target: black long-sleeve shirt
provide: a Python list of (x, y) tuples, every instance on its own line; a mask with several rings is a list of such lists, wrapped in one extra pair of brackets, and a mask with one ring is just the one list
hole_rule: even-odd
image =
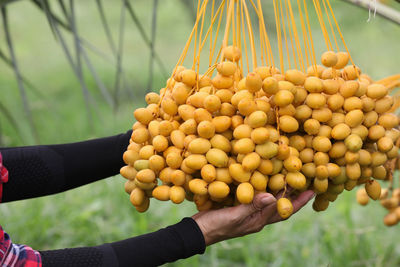
[[(122, 155), (129, 143), (131, 131), (127, 133), (105, 138), (69, 144), (35, 146), (11, 148), (0, 148), (3, 158), (3, 163), (9, 171), (9, 181), (3, 185), (3, 191), (2, 202), (7, 202), (43, 196), (58, 193), (84, 185), (118, 174), (120, 168), (124, 165)], [(96, 247), (72, 248), (58, 250), (40, 251), (44, 266), (155, 266), (185, 258), (204, 252), (205, 248), (205, 243), (203, 235), (196, 222), (190, 218), (185, 218), (180, 222), (156, 232), (108, 244), (104, 244)]]

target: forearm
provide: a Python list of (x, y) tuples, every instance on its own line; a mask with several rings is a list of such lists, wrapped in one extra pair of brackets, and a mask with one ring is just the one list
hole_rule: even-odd
[(68, 266), (118, 266), (122, 267), (127, 266), (155, 266), (185, 258), (204, 252), (205, 248), (205, 244), (203, 236), (198, 226), (194, 220), (190, 218), (185, 218), (179, 223), (160, 230), (156, 232), (100, 246), (87, 248), (80, 248), (50, 251), (40, 251), (44, 267), (49, 266), (57, 266), (61, 267)]
[(0, 150), (3, 156), (3, 163), (9, 171), (9, 181), (3, 185), (3, 193), (2, 202), (6, 202), (48, 195), (61, 192), (118, 174), (120, 169), (123, 165), (122, 155), (129, 143), (131, 131), (126, 133), (114, 136), (75, 143), (55, 145), (32, 146), (28, 147), (5, 148)]

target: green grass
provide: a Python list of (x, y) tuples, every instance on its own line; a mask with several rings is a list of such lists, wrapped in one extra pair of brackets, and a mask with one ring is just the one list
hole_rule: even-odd
[[(362, 208), (356, 204), (354, 192), (346, 192), (324, 213), (315, 213), (309, 205), (288, 221), (267, 227), (260, 233), (216, 244), (208, 248), (205, 254), (176, 262), (169, 266), (398, 266), (400, 262), (400, 232), (397, 227), (387, 228), (381, 223), (385, 212), (376, 202)], [(46, 21), (34, 7), (23, 0), (11, 5), (10, 11), (11, 25), (18, 58), (24, 73), (39, 87), (45, 98), (39, 98), (29, 91), (28, 95), (41, 143), (63, 143), (110, 135), (128, 130), (133, 123), (132, 110), (144, 104), (140, 97), (146, 88), (148, 68), (148, 51), (138, 35), (135, 27), (128, 18), (124, 50), (124, 65), (129, 83), (129, 90), (122, 91), (116, 113), (104, 103), (86, 69), (85, 79), (98, 107), (94, 113), (93, 128), (89, 125), (80, 87), (57, 43), (52, 37)], [(138, 214), (131, 205), (123, 189), (124, 178), (116, 176), (105, 180), (54, 196), (0, 205), (1, 224), (16, 242), (28, 244), (37, 249), (52, 249), (68, 247), (96, 245), (150, 232), (177, 222), (183, 217), (196, 213), (191, 203), (176, 205), (154, 201), (146, 214)], [(367, 24), (368, 13), (335, 1), (336, 12), (354, 60), (367, 73), (376, 79), (400, 72), (400, 55), (399, 50), (400, 28), (378, 17)], [(176, 0), (161, 3), (156, 47), (170, 70), (179, 55), (192, 24), (190, 14)], [(34, 144), (34, 140), (23, 112), (19, 94), (13, 74), (4, 64), (0, 64), (1, 101), (11, 110), (21, 130), (21, 139), (4, 117), (0, 116), (2, 140), (6, 146)], [(92, 29), (101, 29), (93, 4), (86, 2), (77, 4), (80, 32), (108, 54), (109, 50), (103, 31)], [(91, 54), (99, 74), (110, 89), (113, 85), (114, 65)], [(135, 1), (135, 6), (145, 27), (149, 26), (151, 8), (147, 1)], [(115, 38), (117, 37), (120, 7), (109, 4), (106, 9)], [(155, 87), (160, 88), (164, 82), (161, 73), (156, 68)], [(318, 52), (323, 48), (323, 43), (317, 41)], [(271, 15), (271, 8), (265, 11)], [(318, 34), (317, 26), (314, 35)]]

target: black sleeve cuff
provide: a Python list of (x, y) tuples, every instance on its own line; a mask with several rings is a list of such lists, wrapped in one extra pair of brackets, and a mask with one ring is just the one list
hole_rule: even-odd
[(190, 257), (197, 254), (203, 254), (205, 250), (205, 243), (203, 235), (196, 222), (191, 218), (184, 218), (181, 222), (155, 232), (124, 240), (94, 247), (86, 247), (46, 251), (40, 251), (42, 262), (44, 267), (50, 267), (54, 266), (61, 267), (79, 266), (92, 267), (98, 266), (106, 267), (151, 266), (156, 266), (182, 259)]
[(162, 229), (152, 233), (146, 234), (120, 241), (114, 242), (110, 244), (114, 251), (119, 263), (119, 267), (138, 266), (156, 266), (164, 264), (168, 262), (172, 262), (190, 257), (196, 254), (204, 253), (205, 249), (205, 243), (204, 238), (196, 222), (191, 218), (184, 218), (182, 221), (176, 224)]
[(206, 248), (205, 241), (204, 237), (198, 225), (194, 219), (187, 217), (180, 222), (170, 227), (178, 233), (184, 244), (185, 250), (185, 258), (198, 254), (203, 254)]
[(112, 263), (109, 258), (112, 257), (112, 250), (106, 252), (106, 253), (97, 247), (81, 247), (79, 248), (71, 248), (55, 250), (45, 251), (39, 251), (41, 258), (43, 267), (73, 267), (71, 266), (79, 267), (83, 266), (88, 267), (118, 267), (118, 261), (114, 260)]

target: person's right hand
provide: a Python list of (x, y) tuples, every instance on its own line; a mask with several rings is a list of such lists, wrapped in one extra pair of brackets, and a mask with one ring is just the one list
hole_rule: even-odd
[[(200, 212), (192, 216), (192, 217), (197, 223), (203, 234), (207, 246), (220, 241), (242, 236), (260, 231), (265, 227), (263, 226), (284, 220), (280, 216), (277, 211), (276, 203), (276, 199), (272, 194), (266, 193), (261, 193), (256, 195), (252, 203), (245, 205), (243, 204), (238, 206), (221, 209)], [(293, 206), (293, 214), (305, 205), (308, 201), (314, 197), (314, 192), (309, 190), (302, 193), (291, 199)]]

